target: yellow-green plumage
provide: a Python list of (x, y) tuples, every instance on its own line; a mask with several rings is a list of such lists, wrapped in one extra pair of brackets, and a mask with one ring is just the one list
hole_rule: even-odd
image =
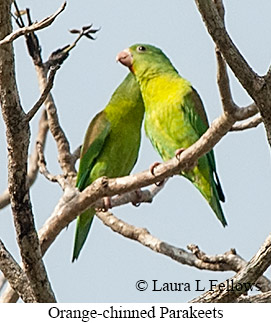
[[(90, 124), (86, 133), (81, 152), (79, 168), (76, 185), (81, 192), (84, 189), (100, 176), (115, 177), (125, 176), (130, 173), (136, 162), (140, 145), (141, 135), (141, 128), (144, 112), (144, 107), (139, 87), (137, 82), (133, 74), (129, 73), (121, 84), (114, 93), (105, 109), (96, 115)], [(73, 256), (72, 261), (78, 258), (81, 249), (86, 239), (95, 214), (95, 210), (91, 208), (80, 215), (77, 220)]]
[[(139, 83), (145, 107), (145, 130), (153, 145), (165, 161), (174, 157), (177, 149), (183, 148), (187, 148), (197, 141), (202, 134), (208, 129), (208, 123), (201, 99), (189, 82), (181, 77), (168, 59), (160, 49), (150, 45), (141, 44), (137, 44), (122, 52), (119, 60), (125, 65), (129, 67), (136, 77)], [(199, 190), (208, 202), (218, 218), (224, 226), (227, 224), (219, 200), (224, 201), (224, 196), (222, 190), (216, 171), (214, 155), (213, 151), (211, 151), (199, 159), (197, 165), (189, 171), (183, 171), (181, 174), (192, 182)]]

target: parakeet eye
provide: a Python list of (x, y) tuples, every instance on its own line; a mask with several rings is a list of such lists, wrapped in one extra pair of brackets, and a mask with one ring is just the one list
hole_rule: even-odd
[(141, 52), (146, 51), (146, 47), (142, 46), (138, 46), (137, 49), (137, 51)]

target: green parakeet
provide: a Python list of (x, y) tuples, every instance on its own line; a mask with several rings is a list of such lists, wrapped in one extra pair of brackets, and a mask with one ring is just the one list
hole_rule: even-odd
[[(95, 180), (101, 176), (114, 177), (126, 176), (130, 173), (136, 162), (140, 145), (141, 137), (141, 127), (144, 114), (144, 107), (139, 86), (133, 74), (129, 73), (113, 94), (108, 104), (104, 110), (97, 114), (91, 122), (86, 133), (81, 152), (79, 168), (76, 185), (81, 192), (83, 190)], [(91, 208), (80, 215), (77, 219), (73, 256), (72, 261), (78, 258), (81, 249), (86, 239), (95, 214), (95, 210)]]
[[(188, 81), (181, 77), (165, 54), (159, 49), (150, 45), (140, 44), (136, 44), (118, 54), (116, 59), (126, 66), (127, 66), (136, 77), (139, 83), (145, 107), (145, 131), (155, 149), (158, 151), (164, 161), (168, 160), (174, 157), (177, 151), (181, 148), (187, 148), (197, 141), (200, 137), (208, 128), (208, 123), (203, 104), (198, 94)], [(216, 170), (215, 160), (213, 151), (211, 151), (199, 159), (197, 165), (192, 169), (188, 171), (182, 171), (181, 174), (192, 182), (208, 202), (223, 226), (227, 224), (219, 201), (225, 201), (225, 200)]]

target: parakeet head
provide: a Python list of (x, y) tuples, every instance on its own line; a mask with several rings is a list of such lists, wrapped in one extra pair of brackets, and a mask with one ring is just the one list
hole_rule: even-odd
[(176, 71), (172, 64), (166, 55), (158, 48), (154, 46), (145, 44), (136, 44), (124, 50), (117, 55), (116, 60), (129, 68), (139, 79), (147, 77), (151, 77), (169, 71)]

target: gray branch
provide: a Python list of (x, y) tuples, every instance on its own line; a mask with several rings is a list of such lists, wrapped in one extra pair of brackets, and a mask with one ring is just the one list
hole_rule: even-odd
[(218, 1), (212, 0), (195, 0), (196, 4), (209, 33), (219, 50), (237, 78), (256, 104), (262, 116), (266, 131), (269, 143), (271, 146), (271, 81), (270, 72), (265, 75), (267, 76), (260, 76), (255, 72), (254, 72), (231, 39), (225, 27), (222, 16), (220, 16), (219, 7), (217, 9), (217, 3), (222, 4), (222, 0)]
[(263, 121), (262, 117), (260, 115), (256, 115), (255, 117), (251, 119), (241, 123), (233, 125), (231, 129), (231, 131), (241, 131), (249, 129), (254, 128), (261, 124)]
[[(0, 96), (3, 118), (6, 125), (6, 132), (8, 151), (8, 186), (12, 211), (16, 232), (17, 240), (25, 270), (26, 275), (29, 281), (36, 301), (40, 302), (55, 301), (53, 293), (47, 277), (46, 271), (43, 263), (37, 234), (35, 227), (30, 199), (28, 182), (27, 177), (27, 162), (30, 134), (29, 125), (25, 118), (25, 114), (21, 106), (16, 83), (14, 67), (14, 57), (13, 48), (11, 42), (0, 46)], [(2, 25), (0, 29), (0, 39), (11, 33), (12, 28), (11, 24), (10, 1), (6, 0), (1, 2), (0, 9), (0, 13)]]
[(254, 257), (247, 263), (245, 267), (238, 272), (231, 280), (231, 289), (223, 288), (223, 286), (227, 286), (227, 282), (223, 282), (222, 284), (218, 284), (213, 291), (209, 291), (192, 300), (192, 302), (236, 302), (239, 297), (247, 292), (246, 286), (254, 285), (257, 281), (271, 264), (271, 235), (269, 235)]
[(0, 46), (4, 45), (12, 42), (22, 35), (26, 35), (32, 32), (40, 30), (45, 28), (51, 25), (57, 16), (64, 10), (66, 6), (66, 2), (64, 2), (60, 8), (53, 14), (50, 16), (45, 18), (39, 22), (33, 23), (31, 26), (19, 28), (19, 29), (9, 34), (3, 38), (0, 42)]
[[(37, 177), (38, 171), (38, 153), (35, 145), (34, 149), (31, 155), (30, 156), (28, 164), (28, 168), (27, 179), (29, 187), (31, 187), (34, 183)], [(40, 142), (43, 146), (45, 145), (48, 131), (48, 129), (47, 114), (45, 110), (42, 113), (39, 123), (39, 127), (38, 132), (36, 139), (36, 142)], [(0, 209), (5, 208), (3, 207), (7, 206), (10, 202), (9, 192), (7, 188), (0, 196)]]
[(27, 277), (22, 269), (16, 262), (9, 252), (6, 249), (4, 245), (0, 239), (0, 268), (4, 275), (4, 276), (9, 282), (12, 288), (17, 291), (18, 295), (21, 297), (24, 302), (35, 302), (36, 300), (34, 296)]

